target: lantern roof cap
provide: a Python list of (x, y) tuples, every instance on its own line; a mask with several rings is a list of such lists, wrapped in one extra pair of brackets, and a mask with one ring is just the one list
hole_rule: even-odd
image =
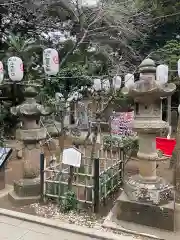
[(35, 88), (36, 87), (30, 86), (29, 86), (25, 89), (24, 93), (25, 97), (28, 97), (26, 98), (31, 97), (36, 97), (37, 96), (37, 92)]
[(156, 72), (156, 68), (155, 61), (149, 58), (148, 58), (144, 60), (143, 60), (139, 67), (139, 72), (142, 73), (154, 73)]
[(11, 108), (11, 113), (16, 116), (29, 118), (33, 119), (37, 119), (41, 116), (51, 115), (52, 111), (49, 107), (45, 107), (42, 105), (36, 102), (36, 101), (35, 97), (37, 96), (37, 92), (35, 88), (35, 87), (30, 86), (25, 89), (25, 101), (21, 104), (17, 106)]

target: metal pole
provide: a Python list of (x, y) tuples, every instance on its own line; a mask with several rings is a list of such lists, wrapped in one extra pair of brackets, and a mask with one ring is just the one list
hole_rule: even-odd
[(167, 120), (169, 124), (170, 127), (171, 125), (171, 96), (168, 96), (167, 101), (168, 101), (167, 104), (168, 105), (167, 108)]
[(40, 188), (41, 200), (43, 200), (44, 194), (44, 162), (45, 158), (44, 157), (44, 153), (41, 153), (40, 156)]
[(100, 198), (99, 191), (100, 187), (99, 180), (99, 167), (100, 169), (99, 163), (99, 159), (97, 158), (95, 159), (94, 160), (94, 212), (97, 213), (99, 212), (100, 202)]

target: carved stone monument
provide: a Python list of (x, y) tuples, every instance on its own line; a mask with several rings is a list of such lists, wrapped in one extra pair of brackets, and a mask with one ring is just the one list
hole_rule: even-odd
[(117, 209), (117, 217), (118, 219), (154, 227), (170, 230), (174, 230), (174, 220), (173, 187), (162, 178), (156, 175), (156, 166), (158, 161), (161, 161), (167, 159), (163, 156), (159, 157), (156, 147), (156, 138), (162, 129), (168, 129), (168, 123), (162, 120), (162, 107), (161, 98), (169, 96), (175, 91), (176, 87), (173, 83), (161, 85), (155, 78), (156, 69), (154, 61), (150, 59), (146, 59), (141, 64), (139, 69), (140, 73), (140, 80), (134, 83), (129, 89), (123, 87), (123, 93), (132, 97), (135, 102), (135, 118), (133, 124), (133, 128), (134, 132), (137, 132), (139, 140), (139, 150), (137, 154), (139, 161), (139, 174), (131, 176), (131, 177), (125, 180), (123, 192), (118, 200)]
[(14, 182), (14, 191), (9, 194), (9, 199), (16, 203), (23, 204), (31, 203), (38, 200), (40, 195), (40, 183), (39, 176), (40, 156), (41, 150), (40, 141), (46, 138), (47, 133), (45, 128), (40, 127), (39, 121), (41, 116), (49, 115), (51, 113), (49, 108), (45, 108), (41, 105), (36, 102), (35, 98), (37, 93), (34, 87), (28, 87), (25, 91), (25, 101), (21, 105), (10, 108), (13, 115), (19, 116), (22, 121), (22, 128), (16, 131), (16, 139), (23, 141), (23, 179)]

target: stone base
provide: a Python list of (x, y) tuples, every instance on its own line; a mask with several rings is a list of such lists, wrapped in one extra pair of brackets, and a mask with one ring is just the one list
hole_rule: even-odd
[(23, 197), (30, 197), (39, 196), (41, 194), (40, 191), (40, 180), (39, 178), (35, 178), (33, 179), (22, 179), (18, 181), (15, 181), (14, 184), (14, 192), (18, 195), (16, 196)]
[(158, 205), (154, 205), (131, 201), (127, 196), (125, 192), (123, 192), (120, 196), (117, 201), (116, 215), (118, 220), (121, 220), (131, 222), (138, 224), (141, 224), (146, 226), (153, 227), (161, 229), (170, 231), (174, 231), (175, 226), (174, 219), (175, 216), (174, 203), (173, 201), (167, 204), (159, 206)]
[(24, 197), (20, 197), (13, 191), (8, 194), (8, 198), (11, 202), (12, 203), (15, 205), (22, 206), (27, 205), (38, 202), (40, 200), (40, 196), (34, 196)]
[(174, 197), (173, 186), (168, 183), (162, 178), (158, 177), (154, 180), (147, 180), (143, 178), (139, 175), (133, 175), (126, 180), (124, 184), (124, 189), (129, 199), (136, 202), (147, 203), (149, 204), (160, 205), (168, 204), (170, 200), (172, 201)]
[(36, 179), (23, 179), (14, 182), (14, 191), (8, 194), (8, 197), (11, 202), (18, 205), (23, 205), (30, 204), (36, 202), (40, 199), (40, 182), (39, 178), (34, 178)]
[(13, 190), (13, 186), (9, 185), (5, 185), (5, 188), (2, 190), (0, 190), (0, 198), (3, 198), (9, 194), (9, 192), (12, 192)]

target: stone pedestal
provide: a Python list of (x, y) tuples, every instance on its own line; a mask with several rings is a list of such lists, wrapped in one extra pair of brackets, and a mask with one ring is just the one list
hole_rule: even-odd
[(25, 179), (26, 178), (14, 182), (14, 191), (9, 193), (8, 197), (11, 202), (16, 205), (25, 205), (34, 203), (40, 200), (40, 180), (39, 178), (29, 179)]
[(118, 220), (121, 220), (131, 222), (138, 224), (146, 225), (146, 226), (158, 228), (163, 230), (174, 231), (175, 226), (174, 221), (174, 205), (173, 201), (169, 201), (167, 204), (163, 204), (160, 206), (136, 201), (132, 201), (126, 194), (124, 191), (117, 200), (117, 211), (116, 215)]

